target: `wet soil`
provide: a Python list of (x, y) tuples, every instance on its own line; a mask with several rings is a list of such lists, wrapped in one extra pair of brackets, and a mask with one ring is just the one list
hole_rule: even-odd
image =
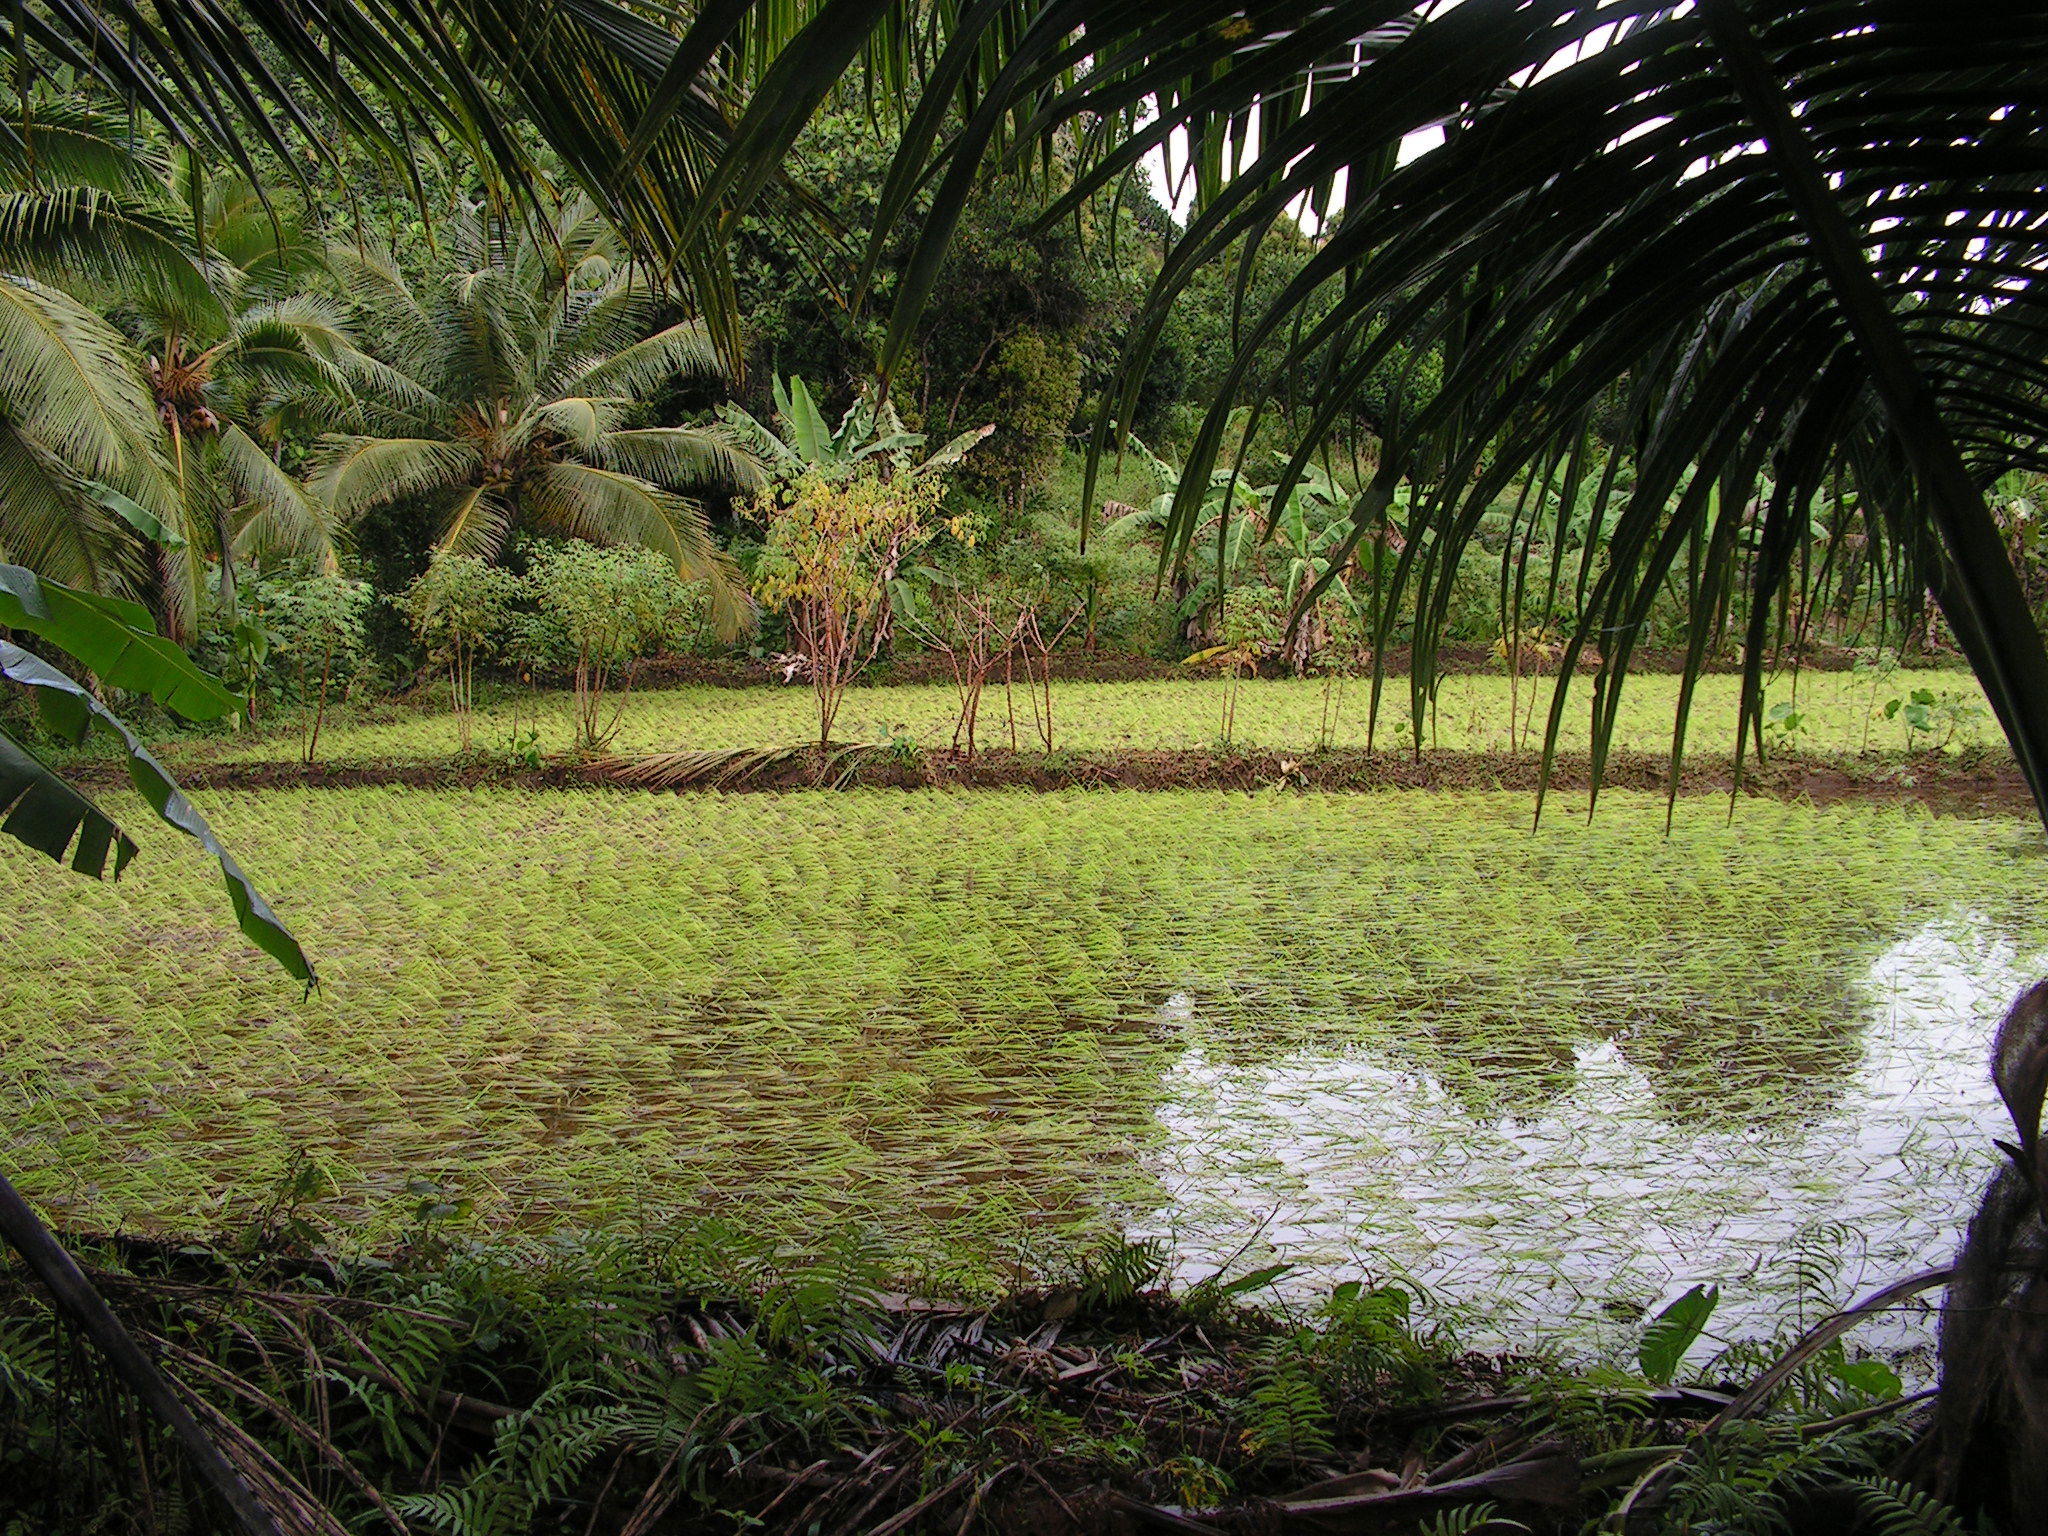
[[(883, 748), (857, 748), (826, 761), (792, 752), (756, 767), (743, 764), (696, 767), (651, 784), (620, 779), (626, 769), (643, 778), (648, 758), (557, 759), (537, 768), (473, 757), (420, 762), (218, 764), (178, 769), (183, 785), (198, 790), (403, 786), (433, 788), (500, 786), (530, 789), (601, 786), (639, 793), (710, 789), (726, 792), (772, 792), (830, 788), (1063, 790), (1078, 787), (1143, 790), (1516, 791), (1534, 794), (1545, 785), (1542, 763), (1536, 755), (1440, 750), (1419, 753), (1337, 750), (1295, 756), (1266, 750), (1231, 753), (1211, 749), (1056, 753), (982, 752), (971, 760), (945, 753), (901, 756)], [(1876, 756), (1820, 759), (1788, 757), (1737, 766), (1727, 753), (1689, 756), (1675, 788), (1680, 796), (1738, 794), (1815, 803), (1916, 803), (1938, 814), (1979, 817), (2034, 814), (2033, 801), (2014, 761), (1999, 753), (1956, 758)], [(1659, 754), (1616, 752), (1604, 764), (1603, 788), (1670, 793), (1669, 760)], [(1593, 780), (1591, 760), (1583, 753), (1558, 757), (1547, 780), (1551, 802), (1583, 802)], [(126, 778), (111, 764), (79, 769), (79, 781), (96, 789)]]

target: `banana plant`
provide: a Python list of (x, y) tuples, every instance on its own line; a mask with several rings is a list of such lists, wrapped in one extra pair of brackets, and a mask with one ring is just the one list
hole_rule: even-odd
[[(1351, 593), (1343, 580), (1341, 558), (1351, 543), (1353, 524), (1348, 515), (1337, 515), (1347, 499), (1322, 465), (1311, 465), (1267, 517), (1267, 537), (1278, 544), (1285, 555), (1279, 583), (1290, 613), (1302, 595), (1335, 569), (1331, 584), (1348, 604)], [(1267, 506), (1281, 489), (1271, 484), (1252, 493)]]
[(915, 456), (928, 440), (925, 434), (909, 430), (889, 398), (878, 399), (872, 386), (864, 387), (834, 428), (802, 379), (795, 376), (773, 379), (774, 428), (733, 404), (722, 405), (718, 411), (724, 423), (766, 463), (771, 477), (789, 482), (813, 472), (828, 480), (843, 479), (865, 471), (889, 477), (923, 478), (954, 465), (995, 430), (993, 423), (959, 434), (926, 458)]
[[(29, 632), (81, 661), (105, 686), (141, 693), (188, 720), (225, 718), (237, 707), (235, 697), (156, 632), (145, 609), (124, 601), (67, 587), (18, 566), (0, 564), (0, 630)], [(232, 1467), (146, 1352), (138, 1345), (12, 1183), (0, 1175), (0, 1232), (129, 1388), (167, 1425), (247, 1533), (275, 1536), (279, 1527), (241, 1474)], [(299, 944), (167, 772), (128, 726), (83, 685), (47, 660), (10, 641), (0, 640), (0, 674), (31, 689), (47, 726), (71, 742), (96, 729), (121, 743), (133, 784), (161, 820), (200, 843), (219, 863), (239, 929), (310, 991), (317, 976)], [(136, 844), (107, 813), (9, 733), (0, 730), (0, 831), (85, 876), (119, 875), (136, 853)]]

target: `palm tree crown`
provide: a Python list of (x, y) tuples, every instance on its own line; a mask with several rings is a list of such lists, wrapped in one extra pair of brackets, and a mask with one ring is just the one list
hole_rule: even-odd
[(289, 424), (304, 433), (339, 424), (355, 383), (377, 369), (354, 345), (340, 306), (300, 290), (324, 274), (324, 254), (291, 220), (236, 178), (200, 180), (188, 156), (151, 154), (85, 107), (38, 102), (14, 154), (0, 151), (0, 254), (13, 271), (0, 281), (7, 320), (0, 411), (16, 468), (14, 494), (0, 510), (0, 545), (39, 571), (101, 590), (129, 593), (153, 576), (174, 635), (191, 633), (209, 556), (218, 561), (223, 599), (231, 605), (233, 559), (283, 555), (329, 565), (334, 557), (323, 508), (273, 458), (269, 446)]
[(670, 558), (682, 574), (709, 582), (720, 627), (731, 633), (749, 610), (743, 580), (711, 536), (702, 506), (682, 493), (693, 488), (753, 489), (761, 479), (756, 458), (724, 427), (635, 426), (648, 392), (677, 375), (714, 379), (722, 373), (702, 324), (688, 320), (654, 330), (661, 301), (632, 271), (617, 239), (586, 206), (566, 208), (550, 238), (506, 233), (474, 218), (455, 233), (464, 265), (416, 287), (389, 261), (349, 250), (333, 257), (352, 302), (385, 349), (389, 365), (361, 397), (362, 431), (327, 436), (319, 447), (312, 484), (342, 521), (399, 498), (427, 498), (439, 513), (438, 547), (474, 556), (495, 557), (518, 527), (607, 544), (641, 544)]

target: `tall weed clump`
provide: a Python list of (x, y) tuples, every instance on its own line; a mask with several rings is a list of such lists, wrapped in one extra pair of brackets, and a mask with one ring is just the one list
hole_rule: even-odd
[(197, 652), (203, 664), (219, 672), (242, 697), (251, 720), (258, 718), (260, 700), (299, 704), (300, 761), (314, 761), (329, 699), (337, 685), (345, 692), (355, 687), (368, 652), (367, 623), (373, 595), (368, 584), (331, 571), (262, 573), (247, 567), (206, 616)]
[[(810, 471), (763, 497), (768, 536), (755, 573), (758, 594), (766, 607), (786, 614), (816, 696), (820, 749), (829, 748), (833, 726), (846, 693), (861, 669), (874, 659), (889, 636), (892, 597), (906, 561), (935, 537), (944, 486), (938, 477), (865, 472), (832, 478)], [(950, 525), (956, 536), (965, 532), (965, 524), (957, 518)]]

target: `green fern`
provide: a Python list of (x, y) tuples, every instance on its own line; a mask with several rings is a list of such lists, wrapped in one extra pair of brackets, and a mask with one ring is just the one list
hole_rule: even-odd
[(46, 1329), (30, 1327), (19, 1320), (0, 1321), (0, 1403), (12, 1403), (17, 1410), (27, 1410), (34, 1401), (44, 1398), (51, 1392), (55, 1364), (51, 1336)]
[(1082, 1265), (1081, 1306), (1086, 1311), (1112, 1309), (1126, 1304), (1143, 1291), (1157, 1284), (1165, 1271), (1167, 1259), (1166, 1245), (1160, 1239), (1148, 1239), (1136, 1242), (1126, 1241), (1115, 1244), (1089, 1257)]
[(1313, 1349), (1319, 1364), (1340, 1395), (1355, 1393), (1390, 1402), (1425, 1399), (1438, 1389), (1437, 1359), (1415, 1328), (1413, 1298), (1407, 1290), (1393, 1285), (1369, 1288), (1354, 1280), (1338, 1285), (1323, 1306), (1324, 1327)]
[(1866, 1476), (1851, 1480), (1859, 1492), (1859, 1506), (1865, 1517), (1874, 1522), (1875, 1536), (1971, 1536), (1951, 1507), (1924, 1491), (1885, 1476)]
[(405, 1498), (397, 1506), (408, 1519), (451, 1536), (519, 1536), (536, 1527), (538, 1516), (547, 1506), (566, 1495), (598, 1456), (621, 1438), (630, 1417), (614, 1404), (584, 1404), (555, 1409), (548, 1405), (562, 1393), (552, 1388), (532, 1407), (499, 1423), (491, 1460), (463, 1486)]
[(1443, 1511), (1419, 1529), (1418, 1536), (1474, 1536), (1477, 1532), (1488, 1536), (1509, 1536), (1513, 1533), (1530, 1531), (1525, 1524), (1497, 1516), (1495, 1503), (1483, 1502)]
[(1287, 1340), (1272, 1352), (1260, 1373), (1259, 1381), (1249, 1395), (1245, 1438), (1248, 1448), (1260, 1455), (1296, 1461), (1332, 1453), (1331, 1412), (1303, 1356), (1296, 1351), (1293, 1340)]

